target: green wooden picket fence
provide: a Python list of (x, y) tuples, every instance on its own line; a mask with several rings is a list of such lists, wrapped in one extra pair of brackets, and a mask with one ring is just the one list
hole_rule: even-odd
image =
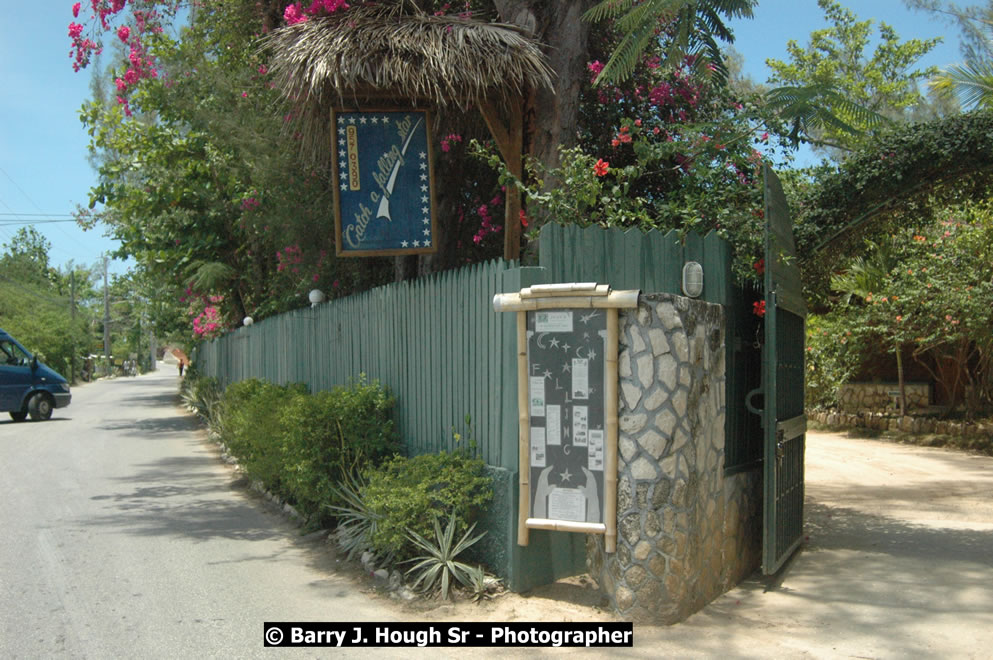
[(511, 590), (520, 591), (585, 571), (584, 535), (532, 529), (528, 548), (516, 545), (518, 440), (516, 314), (497, 313), (492, 310), (492, 296), (535, 284), (563, 282), (598, 282), (620, 289), (681, 294), (681, 273), (685, 261), (698, 261), (704, 268), (704, 300), (726, 306), (727, 425), (726, 469), (749, 469), (762, 455), (760, 420), (738, 404), (759, 383), (760, 351), (749, 350), (755, 323), (746, 291), (732, 282), (730, 246), (716, 235), (700, 236), (547, 225), (539, 238), (539, 267), (521, 268), (516, 262), (494, 261), (388, 286), (269, 318), (201, 345), (194, 358), (203, 375), (215, 377), (225, 386), (251, 377), (281, 384), (303, 381), (315, 392), (346, 384), (363, 374), (388, 386), (397, 398), (396, 421), (401, 438), (411, 456), (454, 448), (453, 430), (467, 437), (466, 416), (470, 416), (474, 439), (494, 478), (494, 500), (479, 523), (488, 533), (478, 557), (505, 579)]
[[(531, 284), (561, 282), (599, 282), (621, 289), (681, 294), (681, 270), (687, 260), (701, 263), (705, 273), (703, 300), (727, 306), (727, 340), (728, 401), (742, 400), (756, 377), (739, 348), (751, 341), (745, 336), (748, 319), (743, 290), (732, 281), (730, 245), (719, 237), (587, 227), (550, 225), (542, 229), (539, 245), (539, 268), (520, 268), (517, 263), (498, 260), (378, 288), (357, 295), (271, 317), (204, 344), (198, 349), (197, 362), (202, 374), (218, 378), (223, 385), (254, 377), (280, 384), (302, 382), (316, 391), (347, 383), (363, 374), (388, 386), (397, 397), (397, 425), (410, 454), (434, 452), (451, 448), (453, 430), (467, 436), (464, 419), (470, 417), (476, 441), (487, 464), (512, 469), (517, 465), (516, 328), (513, 314), (496, 314), (492, 308), (493, 294), (516, 291)], [(728, 405), (728, 438), (749, 436), (747, 412)], [(729, 448), (728, 466), (743, 465), (756, 457), (744, 440)]]

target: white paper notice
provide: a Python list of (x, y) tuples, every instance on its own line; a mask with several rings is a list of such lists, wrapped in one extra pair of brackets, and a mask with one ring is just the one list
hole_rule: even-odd
[(572, 423), (573, 433), (573, 444), (577, 446), (587, 446), (588, 430), (588, 408), (585, 406), (574, 406)]
[(604, 467), (604, 430), (589, 430), (588, 460), (588, 469), (591, 471), (603, 471)]
[(586, 522), (586, 498), (583, 490), (571, 488), (556, 488), (548, 495), (548, 517), (553, 520), (560, 520), (582, 522)]
[(532, 376), (530, 379), (530, 417), (545, 417), (545, 378), (542, 376)]
[(535, 332), (573, 332), (573, 312), (569, 311), (539, 311), (535, 313)]
[(546, 405), (545, 411), (546, 413), (546, 440), (548, 445), (561, 445), (562, 436), (561, 413), (561, 405)]
[(542, 468), (546, 467), (546, 452), (545, 431), (545, 427), (531, 427), (530, 432), (531, 462), (532, 467)]
[(571, 375), (572, 382), (571, 389), (573, 399), (578, 399), (585, 400), (589, 398), (589, 360), (577, 358), (572, 360)]

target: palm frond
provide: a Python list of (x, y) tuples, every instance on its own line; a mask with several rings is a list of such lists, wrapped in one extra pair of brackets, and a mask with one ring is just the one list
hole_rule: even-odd
[(976, 62), (951, 66), (936, 76), (930, 83), (931, 87), (941, 94), (957, 96), (960, 102), (964, 108), (980, 107), (985, 108), (993, 108), (993, 62)]
[(192, 280), (194, 287), (199, 290), (208, 291), (218, 288), (235, 277), (236, 273), (234, 268), (226, 264), (219, 262), (209, 262), (201, 261), (193, 264), (193, 269)]
[(769, 90), (764, 97), (768, 108), (779, 114), (782, 119), (795, 127), (793, 139), (798, 141), (800, 132), (805, 134), (825, 128), (854, 135), (862, 134), (866, 129), (874, 129), (891, 121), (878, 113), (854, 102), (833, 88), (823, 84), (814, 84), (805, 86), (786, 86)]

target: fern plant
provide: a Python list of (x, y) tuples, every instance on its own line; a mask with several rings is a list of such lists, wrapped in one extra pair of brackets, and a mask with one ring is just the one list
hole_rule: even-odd
[(451, 514), (444, 532), (437, 516), (433, 520), (435, 538), (432, 542), (415, 532), (408, 530), (408, 535), (411, 541), (426, 554), (407, 560), (414, 564), (407, 572), (408, 577), (414, 577), (412, 588), (426, 592), (440, 591), (442, 599), (448, 599), (453, 580), (465, 586), (471, 586), (474, 567), (455, 559), (484, 536), (486, 532), (473, 536), (475, 522), (470, 526), (459, 540), (455, 542), (455, 534), (458, 517)]

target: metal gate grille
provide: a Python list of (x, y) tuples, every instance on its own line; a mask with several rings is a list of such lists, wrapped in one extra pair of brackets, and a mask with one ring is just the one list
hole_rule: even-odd
[(806, 420), (804, 412), (804, 351), (806, 307), (803, 297), (792, 233), (792, 224), (780, 182), (767, 166), (765, 180), (766, 221), (765, 250), (766, 271), (765, 282), (766, 309), (763, 352), (764, 407), (762, 413), (764, 432), (764, 515), (763, 570), (767, 575), (776, 572), (799, 545), (803, 537), (804, 465)]

